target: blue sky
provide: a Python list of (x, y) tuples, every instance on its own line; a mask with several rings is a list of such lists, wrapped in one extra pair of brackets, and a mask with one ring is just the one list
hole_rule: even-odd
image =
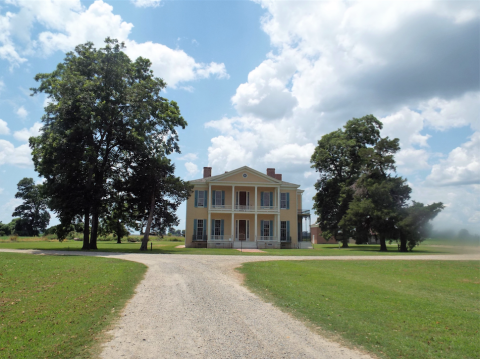
[[(202, 177), (202, 166), (213, 166), (213, 175), (245, 165), (263, 172), (273, 166), (286, 181), (298, 183), (305, 189), (304, 207), (310, 208), (316, 174), (310, 169), (309, 160), (317, 141), (323, 135), (344, 125), (347, 120), (372, 113), (384, 122), (383, 134), (400, 139), (402, 150), (397, 156), (398, 173), (408, 179), (413, 190), (412, 199), (426, 203), (441, 201), (448, 205), (434, 222), (436, 228), (464, 228), (480, 234), (480, 54), (480, 4), (475, 1), (368, 2), (338, 1), (155, 1), (6, 0), (0, 4), (0, 221), (9, 222), (18, 200), (14, 198), (18, 181), (24, 177), (39, 179), (33, 170), (27, 141), (29, 136), (38, 134), (45, 99), (42, 95), (31, 97), (28, 89), (35, 86), (33, 78), (37, 73), (51, 71), (76, 44), (92, 41), (99, 47), (107, 36), (125, 41), (129, 57), (150, 57), (156, 75), (168, 83), (165, 97), (177, 101), (189, 126), (180, 133), (182, 154), (172, 156), (179, 176), (188, 179)], [(180, 207), (179, 216), (184, 221), (185, 207)]]

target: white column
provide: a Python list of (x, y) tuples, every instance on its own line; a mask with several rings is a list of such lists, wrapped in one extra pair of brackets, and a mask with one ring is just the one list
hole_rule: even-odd
[(207, 200), (208, 206), (209, 211), (212, 207), (212, 198), (211, 183), (209, 183), (209, 185), (208, 198), (204, 200)]
[(278, 230), (277, 234), (277, 238), (280, 242), (281, 228), (280, 214), (277, 215), (278, 220), (277, 225)]
[(235, 209), (235, 187), (236, 186), (232, 185), (232, 211), (236, 210)]
[(254, 203), (255, 207), (255, 220), (254, 229), (255, 227), (254, 239), (256, 242), (257, 238), (257, 233), (258, 235), (257, 226), (257, 193), (257, 186), (255, 186), (255, 199)]
[(234, 214), (232, 211), (231, 216), (231, 236), (233, 242), (235, 239), (235, 223)]
[(211, 239), (211, 214), (209, 210), (208, 211), (207, 228), (207, 241), (210, 241)]

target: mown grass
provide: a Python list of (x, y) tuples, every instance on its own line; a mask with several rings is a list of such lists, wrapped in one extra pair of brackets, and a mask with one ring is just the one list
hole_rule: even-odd
[(0, 253), (0, 358), (87, 358), (92, 356), (92, 352), (106, 327), (112, 322), (126, 302), (134, 294), (134, 289), (145, 273), (146, 268), (143, 264), (115, 259), (69, 256), (37, 256), (22, 254)]
[[(389, 252), (379, 252), (379, 245), (350, 245), (350, 248), (339, 248), (339, 246), (334, 244), (323, 244), (315, 245), (313, 249), (266, 249), (261, 253), (255, 253), (241, 252), (235, 249), (199, 248), (175, 248), (185, 242), (172, 241), (170, 240), (155, 240), (148, 243), (148, 251), (143, 253), (166, 254), (221, 255), (233, 255), (266, 256), (274, 255), (279, 256), (338, 256), (391, 255), (395, 256), (412, 255), (435, 254), (463, 253), (468, 250), (462, 247), (447, 248), (424, 245), (415, 248), (412, 252), (404, 253), (398, 252), (397, 245), (388, 245)], [(24, 241), (20, 240), (16, 242), (6, 241), (0, 241), (0, 249), (4, 248), (15, 249), (27, 249), (50, 250), (75, 251), (81, 250), (82, 245), (81, 241), (66, 240), (62, 242), (56, 240), (42, 241)], [(140, 243), (133, 243), (125, 242), (118, 244), (114, 241), (102, 241), (97, 243), (98, 251), (108, 252), (139, 253)]]
[(455, 359), (478, 358), (480, 354), (480, 261), (409, 261), (393, 262), (355, 260), (351, 261), (283, 261), (246, 263), (238, 270), (246, 275), (245, 282), (250, 289), (281, 308), (308, 322), (322, 334), (344, 340), (347, 345), (360, 347), (383, 358), (444, 358)]

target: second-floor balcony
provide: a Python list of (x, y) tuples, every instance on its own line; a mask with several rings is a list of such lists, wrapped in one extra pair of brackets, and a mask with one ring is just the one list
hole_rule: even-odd
[[(238, 205), (238, 204), (233, 206), (228, 204), (226, 205), (220, 205), (214, 204), (209, 206), (210, 211), (223, 212), (255, 212), (255, 206), (253, 205)], [(277, 212), (278, 210), (278, 206), (257, 206), (257, 208), (256, 208), (258, 212)]]

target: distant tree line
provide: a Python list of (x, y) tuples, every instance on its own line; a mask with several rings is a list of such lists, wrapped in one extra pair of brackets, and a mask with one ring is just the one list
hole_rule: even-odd
[(428, 223), (445, 207), (440, 202), (427, 205), (410, 200), (411, 189), (404, 178), (397, 176), (394, 155), (400, 150), (399, 139), (382, 138), (380, 134), (383, 124), (371, 114), (360, 118), (355, 118), (347, 122), (343, 129), (339, 129), (323, 136), (319, 141), (311, 160), (312, 166), (321, 175), (315, 186), (317, 192), (314, 198), (314, 207), (323, 236), (327, 239), (334, 238), (342, 242), (344, 247), (348, 247), (348, 238), (354, 238), (357, 243), (366, 243), (371, 235), (379, 238), (381, 251), (387, 251), (386, 243), (388, 239), (399, 242), (400, 250), (405, 252), (412, 249), (428, 236)]
[[(139, 229), (145, 227), (141, 250), (146, 250), (150, 232), (164, 233), (172, 226), (179, 225), (175, 210), (190, 194), (192, 186), (174, 175), (175, 168), (167, 156), (174, 152), (179, 152), (177, 127), (184, 129), (187, 124), (181, 115), (177, 103), (164, 98), (161, 93), (167, 85), (162, 79), (153, 76), (150, 60), (140, 57), (132, 62), (124, 52), (125, 45), (107, 37), (104, 48), (97, 49), (90, 43), (78, 45), (73, 52), (69, 52), (53, 72), (37, 74), (34, 79), (40, 84), (32, 90), (32, 95), (43, 93), (50, 99), (42, 119), (43, 125), (40, 136), (29, 139), (35, 169), (44, 180), (41, 185), (34, 185), (32, 179), (23, 179), (19, 185), (19, 193), (27, 193), (21, 208), (15, 209), (14, 215), (18, 215), (28, 233), (35, 235), (46, 230), (49, 217), (47, 207), (58, 217), (61, 223), (50, 230), (62, 239), (74, 228), (83, 230), (83, 249), (97, 249), (97, 237), (103, 233), (114, 233), (119, 241), (128, 234), (127, 228)], [(43, 200), (40, 206), (35, 206), (29, 195)]]

